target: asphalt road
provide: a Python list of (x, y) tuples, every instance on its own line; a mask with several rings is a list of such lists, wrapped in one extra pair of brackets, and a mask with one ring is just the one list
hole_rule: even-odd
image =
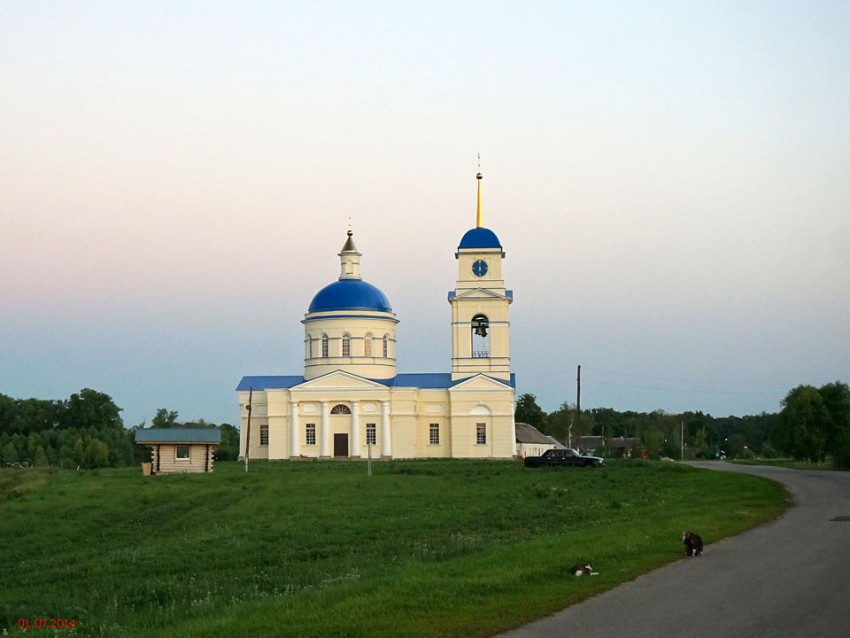
[(604, 594), (503, 635), (498, 638), (671, 638), (812, 638), (850, 636), (850, 472), (804, 471), (767, 467), (743, 466), (717, 462), (691, 464), (722, 471), (735, 471), (761, 475), (785, 484), (796, 503), (779, 519), (738, 536), (707, 545), (702, 557), (681, 560), (628, 582)]

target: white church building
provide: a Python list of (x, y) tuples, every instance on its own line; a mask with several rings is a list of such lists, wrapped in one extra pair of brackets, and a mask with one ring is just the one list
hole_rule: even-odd
[(451, 312), (452, 359), (450, 372), (398, 374), (396, 355), (396, 327), (399, 321), (384, 293), (361, 277), (359, 253), (350, 230), (340, 253), (341, 271), (339, 279), (316, 292), (304, 317), (304, 366), (302, 375), (272, 376), (245, 376), (236, 389), (241, 411), (241, 453), (244, 457), (250, 412), (249, 459), (314, 459), (511, 458), (516, 454), (514, 414), (515, 380), (510, 368), (509, 309), (513, 296), (505, 287), (502, 270), (505, 254), (496, 233), (482, 225), (481, 176), (479, 172), (476, 226), (463, 234), (455, 254), (459, 268), (455, 288), (447, 294)]

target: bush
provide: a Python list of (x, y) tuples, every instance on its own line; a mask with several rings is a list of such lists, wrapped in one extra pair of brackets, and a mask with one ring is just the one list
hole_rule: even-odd
[(846, 443), (836, 451), (833, 457), (833, 463), (836, 468), (845, 469), (850, 469), (850, 443)]
[(748, 448), (749, 447), (744, 447), (736, 456), (735, 458), (740, 459), (750, 460), (755, 458), (755, 454), (752, 449)]
[(764, 443), (762, 450), (762, 456), (767, 459), (783, 458), (784, 456), (781, 452), (774, 447), (768, 443)]

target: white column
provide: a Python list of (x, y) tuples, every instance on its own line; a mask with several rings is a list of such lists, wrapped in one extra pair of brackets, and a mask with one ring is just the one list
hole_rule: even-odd
[(295, 400), (290, 403), (290, 458), (298, 457), (300, 454), (300, 448), (299, 444), (300, 434), (299, 430), (300, 426), (298, 416), (298, 404)]
[(356, 458), (360, 458), (359, 425), (359, 401), (353, 399), (351, 406), (351, 443), (350, 456)]
[(321, 404), (321, 442), (320, 457), (329, 459), (330, 455), (329, 440), (330, 442), (329, 421), (329, 403), (324, 400)]
[(381, 428), (381, 456), (388, 458), (392, 456), (391, 435), (389, 405), (389, 401), (382, 401)]

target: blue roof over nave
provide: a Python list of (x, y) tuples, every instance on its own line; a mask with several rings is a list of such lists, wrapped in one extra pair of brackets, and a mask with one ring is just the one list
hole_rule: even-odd
[[(370, 379), (370, 380), (389, 387), (413, 387), (430, 389), (449, 388), (468, 379), (452, 380), (452, 373), (402, 373), (390, 379)], [(301, 376), (249, 376), (243, 377), (235, 391), (261, 390), (291, 388), (305, 382), (305, 378)], [(510, 383), (500, 379), (494, 379), (511, 387), (515, 387), (515, 374), (511, 373)]]
[(341, 279), (321, 289), (314, 297), (307, 312), (322, 312), (342, 310), (353, 310), (387, 312), (393, 312), (390, 304), (384, 293), (374, 286), (360, 279)]
[(462, 238), (458, 249), (469, 249), (492, 248), (502, 249), (499, 239), (493, 231), (487, 228), (481, 227), (476, 227), (466, 232)]

